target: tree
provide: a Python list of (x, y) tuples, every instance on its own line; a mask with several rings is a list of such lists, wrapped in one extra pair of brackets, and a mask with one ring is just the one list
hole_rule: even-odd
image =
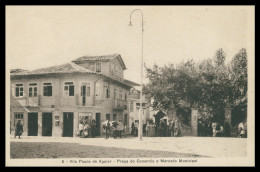
[(226, 54), (222, 49), (216, 50), (216, 55), (211, 59), (207, 59), (196, 64), (193, 60), (184, 61), (174, 66), (173, 64), (165, 65), (162, 67), (155, 65), (151, 68), (146, 68), (147, 72), (147, 76), (149, 79), (149, 83), (143, 87), (143, 92), (154, 100), (152, 106), (154, 110), (167, 110), (172, 101), (178, 108), (180, 108), (187, 111), (192, 106), (194, 102), (198, 103), (199, 110), (200, 114), (205, 114), (206, 117), (212, 116), (221, 121), (224, 121), (224, 109), (227, 102), (230, 102), (239, 109), (246, 108), (245, 104), (247, 101), (247, 58), (245, 49), (241, 49), (235, 56), (229, 65), (225, 65)]
[(229, 93), (230, 93), (230, 102), (233, 108), (234, 115), (238, 121), (235, 120), (234, 122), (239, 122), (239, 120), (243, 120), (246, 118), (247, 108), (247, 99), (248, 81), (247, 64), (247, 54), (246, 49), (242, 48), (234, 57), (229, 65), (230, 77), (232, 89)]

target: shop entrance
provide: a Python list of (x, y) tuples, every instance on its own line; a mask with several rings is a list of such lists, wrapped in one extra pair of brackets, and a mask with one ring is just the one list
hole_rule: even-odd
[(42, 113), (42, 136), (52, 136), (52, 113)]
[(37, 136), (38, 134), (38, 113), (28, 113), (28, 136)]
[(101, 127), (100, 126), (101, 121), (100, 117), (101, 119), (101, 114), (100, 113), (96, 113), (96, 135), (99, 136), (100, 136), (100, 129)]
[(73, 137), (73, 113), (71, 112), (64, 112), (63, 115), (63, 137)]

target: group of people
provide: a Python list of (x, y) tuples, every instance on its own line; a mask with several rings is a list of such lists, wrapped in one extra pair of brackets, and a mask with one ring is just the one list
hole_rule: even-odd
[[(157, 125), (151, 121), (148, 121), (145, 129), (145, 133), (147, 137), (152, 137), (156, 136), (163, 137), (176, 137), (180, 136), (180, 127), (181, 123), (177, 120), (169, 120), (168, 125), (164, 120), (160, 120), (160, 121)], [(219, 137), (229, 137), (231, 131), (230, 127), (228, 123), (223, 123), (216, 121), (212, 122), (205, 120), (198, 120), (198, 136)], [(125, 128), (121, 120), (117, 121), (112, 121), (108, 120), (104, 122), (103, 128), (106, 134), (106, 138), (112, 137), (115, 138), (121, 138), (123, 132)], [(78, 136), (83, 138), (94, 137), (97, 135), (96, 130), (96, 121), (92, 120), (90, 126), (87, 121), (80, 121), (79, 127), (79, 131)], [(238, 124), (238, 137), (243, 138), (247, 138), (247, 123), (242, 121)], [(18, 121), (15, 128), (15, 139), (18, 135), (20, 139), (23, 132), (23, 126), (20, 119)], [(138, 131), (139, 125), (137, 121), (134, 121), (131, 126), (131, 136), (138, 136)]]
[(106, 139), (111, 138), (122, 138), (122, 132), (123, 132), (125, 128), (122, 122), (122, 120), (116, 121), (110, 121), (109, 119), (107, 120), (106, 120), (103, 126), (103, 128), (105, 131), (106, 135)]
[(92, 120), (90, 125), (89, 126), (88, 121), (80, 121), (79, 126), (79, 131), (78, 136), (84, 138), (95, 137), (97, 135), (96, 130), (96, 121), (94, 120)]
[(224, 122), (216, 121), (216, 120), (212, 122), (210, 120), (200, 119), (198, 121), (198, 136), (207, 137), (230, 137), (231, 131), (231, 130), (230, 126), (228, 122)]
[[(201, 120), (201, 118), (198, 122), (198, 136), (211, 137), (230, 137), (231, 135), (231, 127), (229, 123), (227, 122), (214, 121), (212, 122), (208, 120)], [(245, 138), (247, 133), (246, 124), (246, 122), (241, 121), (238, 125), (238, 137)]]
[(156, 127), (157, 131), (157, 136), (164, 137), (176, 137), (180, 136), (180, 131), (181, 133), (180, 128), (181, 124), (180, 123), (178, 120), (179, 119), (173, 120), (169, 120), (168, 124), (163, 120), (161, 119), (159, 123)]
[(137, 138), (138, 134), (138, 131), (139, 125), (138, 121), (134, 121), (136, 122), (132, 122), (131, 127), (131, 136), (136, 136)]
[[(156, 137), (154, 136), (163, 137), (176, 137), (180, 136), (180, 122), (177, 120), (169, 120), (168, 125), (162, 118), (157, 124), (152, 122), (153, 121), (147, 121), (147, 123), (144, 127), (144, 131), (143, 133), (148, 137)], [(132, 122), (131, 129), (131, 135), (134, 136), (138, 136), (138, 131), (139, 125), (137, 121), (136, 122)]]
[(245, 122), (241, 121), (238, 126), (238, 137), (242, 138), (246, 138), (247, 136), (247, 122)]

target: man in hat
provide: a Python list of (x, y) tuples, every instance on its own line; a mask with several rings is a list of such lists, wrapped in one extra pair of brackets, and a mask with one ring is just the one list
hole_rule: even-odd
[(18, 120), (18, 123), (16, 124), (15, 135), (15, 139), (17, 135), (18, 136), (19, 136), (20, 139), (20, 135), (21, 136), (23, 131), (23, 127), (21, 123), (21, 120)]

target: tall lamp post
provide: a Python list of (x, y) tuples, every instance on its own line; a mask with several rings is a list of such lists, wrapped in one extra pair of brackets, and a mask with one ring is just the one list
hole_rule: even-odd
[(133, 13), (137, 11), (141, 12), (142, 20), (142, 25), (141, 30), (142, 28), (141, 32), (142, 31), (141, 50), (142, 54), (141, 59), (142, 59), (141, 62), (141, 84), (140, 97), (140, 101), (139, 116), (139, 124), (138, 137), (141, 142), (142, 140), (142, 127), (143, 129), (142, 124), (142, 88), (143, 72), (143, 31), (144, 33), (143, 24), (144, 24), (143, 19), (143, 13), (141, 9), (136, 9), (132, 11), (130, 15), (130, 21), (129, 26), (132, 26), (131, 19)]

